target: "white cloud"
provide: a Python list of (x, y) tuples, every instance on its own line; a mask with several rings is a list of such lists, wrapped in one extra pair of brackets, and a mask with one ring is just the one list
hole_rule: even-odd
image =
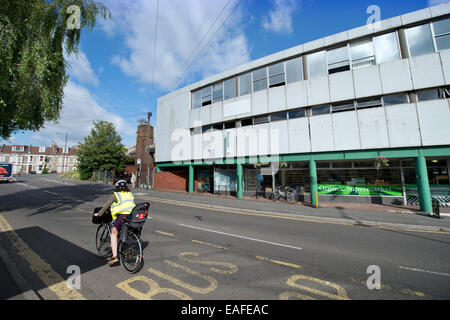
[(70, 66), (68, 71), (71, 77), (75, 77), (80, 83), (87, 84), (92, 84), (96, 86), (98, 85), (98, 79), (95, 73), (92, 69), (91, 65), (85, 53), (80, 49), (77, 56), (74, 52), (69, 56), (64, 57), (69, 62)]
[(54, 140), (59, 146), (63, 146), (65, 142), (65, 133), (68, 132), (68, 146), (72, 146), (82, 142), (84, 137), (89, 135), (90, 131), (93, 126), (92, 122), (95, 120), (104, 120), (115, 124), (117, 132), (122, 136), (122, 143), (126, 145), (134, 145), (135, 141), (136, 125), (131, 121), (127, 121), (121, 117), (108, 111), (97, 103), (95, 99), (87, 89), (70, 81), (64, 91), (65, 96), (63, 102), (63, 108), (60, 119), (58, 124), (52, 123), (46, 123), (45, 128), (33, 134), (31, 139), (41, 145), (50, 145)]
[(428, 3), (428, 7), (434, 6), (450, 2), (447, 0), (428, 0), (427, 5)]
[[(240, 27), (242, 18), (240, 7), (234, 12), (218, 32), (219, 28), (235, 7), (237, 0), (213, 0), (182, 0), (160, 1), (159, 8), (156, 59), (154, 74), (152, 76), (155, 35), (156, 1), (142, 0), (127, 2), (107, 0), (105, 4), (112, 12), (113, 20), (99, 23), (103, 29), (111, 38), (120, 34), (120, 39), (124, 38), (124, 46), (128, 52), (120, 52), (112, 57), (112, 62), (119, 66), (124, 73), (137, 79), (143, 83), (151, 84), (153, 78), (155, 87), (164, 90), (172, 89), (175, 79), (181, 75), (181, 82), (189, 81), (195, 73), (199, 73), (203, 76), (214, 74), (244, 63), (250, 60), (247, 38)], [(181, 73), (186, 61), (194, 50), (193, 58), (211, 38), (211, 41), (204, 51), (190, 66), (187, 71)], [(228, 2), (228, 5), (208, 35), (197, 48), (200, 41), (223, 8)]]
[(292, 22), (292, 15), (299, 5), (298, 5), (296, 0), (275, 0), (273, 10), (269, 11), (268, 16), (263, 16), (262, 21), (262, 25), (264, 29), (277, 33), (293, 33)]

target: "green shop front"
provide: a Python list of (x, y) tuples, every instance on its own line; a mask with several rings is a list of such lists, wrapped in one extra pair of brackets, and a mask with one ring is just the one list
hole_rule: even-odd
[[(349, 202), (406, 205), (419, 205), (423, 212), (432, 212), (431, 199), (436, 198), (442, 206), (450, 206), (450, 187), (449, 183), (450, 167), (450, 147), (431, 147), (427, 148), (410, 148), (398, 149), (282, 155), (274, 157), (251, 157), (215, 160), (210, 162), (172, 163), (158, 164), (158, 168), (168, 170), (174, 166), (185, 166), (189, 172), (189, 192), (203, 192), (207, 190), (212, 193), (234, 195), (240, 198), (245, 196), (266, 195), (279, 186), (289, 186), (296, 189), (299, 196), (299, 201), (310, 202), (317, 207), (320, 202)], [(208, 187), (201, 188), (201, 181), (207, 182)], [(194, 187), (194, 177), (199, 185)]]

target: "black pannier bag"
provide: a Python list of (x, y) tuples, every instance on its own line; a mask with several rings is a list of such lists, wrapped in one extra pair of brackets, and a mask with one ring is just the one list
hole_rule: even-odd
[(99, 212), (102, 208), (103, 207), (98, 207), (94, 209), (94, 211), (92, 219), (92, 223), (95, 224), (100, 224), (104, 222), (106, 223), (112, 221), (112, 218), (110, 209), (107, 209), (103, 215), (101, 216), (95, 216), (95, 214)]

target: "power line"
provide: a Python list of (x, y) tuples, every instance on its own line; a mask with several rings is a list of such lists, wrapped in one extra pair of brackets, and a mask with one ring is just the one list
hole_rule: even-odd
[[(226, 8), (232, 0), (229, 0), (222, 9), (213, 22), (210, 26), (208, 30), (203, 36), (197, 45), (191, 53), (180, 70), (180, 72), (176, 78), (174, 79), (173, 86), (171, 84), (171, 91), (176, 84), (177, 84), (178, 80), (183, 74), (188, 63), (196, 50), (200, 45), (206, 37), (216, 23)], [(222, 24), (216, 32), (222, 27), (224, 23), (222, 23)], [(206, 43), (208, 44), (211, 40), (211, 39)], [(235, 10), (234, 8), (232, 12)], [(241, 0), (238, 2), (240, 3)]]
[(153, 59), (152, 74), (151, 87), (151, 91), (153, 90), (154, 82), (154, 73), (156, 57), (157, 36), (158, 26), (159, 8), (159, 0), (157, 0), (157, 7), (156, 16), (155, 35), (154, 48)]

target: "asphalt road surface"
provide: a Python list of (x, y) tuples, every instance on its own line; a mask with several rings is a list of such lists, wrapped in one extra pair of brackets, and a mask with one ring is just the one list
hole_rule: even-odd
[[(384, 229), (300, 220), (292, 217), (270, 216), (214, 209), (201, 209), (187, 203), (183, 205), (151, 200), (151, 219), (146, 222), (141, 236), (144, 244), (145, 266), (136, 274), (129, 274), (120, 266), (111, 268), (97, 256), (94, 241), (97, 226), (91, 223), (93, 208), (104, 205), (112, 190), (110, 186), (79, 182), (66, 183), (53, 176), (30, 175), (18, 177), (15, 183), (0, 184), (0, 235), (1, 245), (40, 299), (147, 299), (240, 300), (317, 299), (322, 300), (357, 299), (450, 299), (450, 234), (435, 232), (415, 232), (398, 229)], [(146, 201), (145, 193), (136, 193), (137, 201)], [(72, 285), (79, 285), (79, 289), (68, 286), (69, 281)]]

